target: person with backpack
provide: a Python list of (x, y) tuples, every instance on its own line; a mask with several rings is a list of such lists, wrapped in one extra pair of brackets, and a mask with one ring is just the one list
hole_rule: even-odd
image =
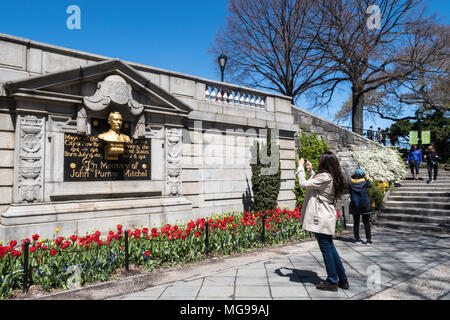
[(372, 211), (372, 207), (368, 192), (368, 190), (372, 185), (368, 178), (363, 169), (357, 169), (352, 177), (351, 181), (349, 183), (350, 196), (351, 200), (349, 209), (351, 214), (353, 215), (354, 223), (354, 234), (355, 242), (362, 243), (359, 233), (360, 218), (362, 217), (363, 222), (365, 230), (366, 240), (366, 245), (372, 245), (371, 233), (370, 220), (370, 214)]
[(406, 163), (409, 164), (414, 181), (415, 180), (423, 180), (423, 179), (419, 177), (419, 169), (420, 165), (423, 161), (422, 153), (417, 144), (414, 144), (411, 149), (408, 155)]
[(439, 157), (434, 147), (435, 146), (429, 145), (426, 150), (427, 152), (425, 156), (424, 156), (426, 160), (427, 164), (428, 174), (429, 178), (427, 182), (427, 184), (429, 184), (433, 182), (432, 177), (433, 169), (434, 171), (434, 180), (437, 180), (438, 168), (438, 161)]

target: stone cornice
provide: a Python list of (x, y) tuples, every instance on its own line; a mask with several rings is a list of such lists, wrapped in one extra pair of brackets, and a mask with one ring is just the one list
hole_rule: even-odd
[[(292, 100), (292, 97), (287, 96), (280, 94), (237, 85), (229, 83), (224, 83), (210, 79), (159, 68), (123, 60), (122, 61), (139, 71), (166, 75), (175, 77), (218, 86), (225, 84), (229, 87), (232, 87), (236, 90), (254, 92), (263, 95), (281, 98), (283, 99)], [(116, 60), (110, 57), (71, 49), (60, 46), (52, 45), (45, 43), (1, 33), (0, 34), (0, 40), (21, 44), (26, 46), (44, 50), (50, 52), (62, 54), (78, 58), (82, 58), (97, 62), (108, 60)]]

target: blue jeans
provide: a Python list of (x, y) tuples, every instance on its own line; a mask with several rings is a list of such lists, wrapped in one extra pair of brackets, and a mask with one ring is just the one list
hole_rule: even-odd
[(316, 233), (315, 235), (317, 240), (324, 259), (325, 264), (328, 277), (327, 279), (334, 284), (338, 283), (339, 280), (343, 281), (348, 279), (347, 278), (344, 267), (337, 251), (334, 245), (332, 236), (323, 234)]

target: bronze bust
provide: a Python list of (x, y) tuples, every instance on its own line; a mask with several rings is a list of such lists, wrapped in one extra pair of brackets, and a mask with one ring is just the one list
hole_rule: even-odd
[(120, 133), (123, 121), (122, 120), (122, 115), (118, 112), (111, 112), (108, 118), (108, 122), (110, 126), (110, 130), (99, 135), (98, 134), (98, 138), (108, 143), (105, 148), (105, 160), (118, 160), (118, 156), (124, 153), (124, 143), (130, 143), (131, 141), (130, 137), (124, 134)]
[(108, 122), (110, 126), (110, 130), (106, 132), (99, 135), (98, 138), (105, 141), (110, 142), (121, 142), (128, 143), (132, 140), (127, 135), (119, 133), (122, 126), (123, 121), (122, 120), (122, 115), (118, 112), (111, 112), (108, 118)]

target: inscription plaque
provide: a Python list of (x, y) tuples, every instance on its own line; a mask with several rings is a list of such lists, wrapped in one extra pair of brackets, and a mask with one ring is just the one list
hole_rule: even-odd
[(105, 152), (106, 143), (95, 136), (85, 136), (66, 133), (64, 137), (64, 181), (69, 182), (96, 181), (116, 181), (139, 180), (151, 180), (151, 175), (150, 171), (151, 165), (151, 155), (150, 153), (151, 139), (137, 139), (133, 140), (129, 143), (125, 143), (125, 149), (123, 154), (119, 156), (118, 160), (106, 160), (104, 156)]

